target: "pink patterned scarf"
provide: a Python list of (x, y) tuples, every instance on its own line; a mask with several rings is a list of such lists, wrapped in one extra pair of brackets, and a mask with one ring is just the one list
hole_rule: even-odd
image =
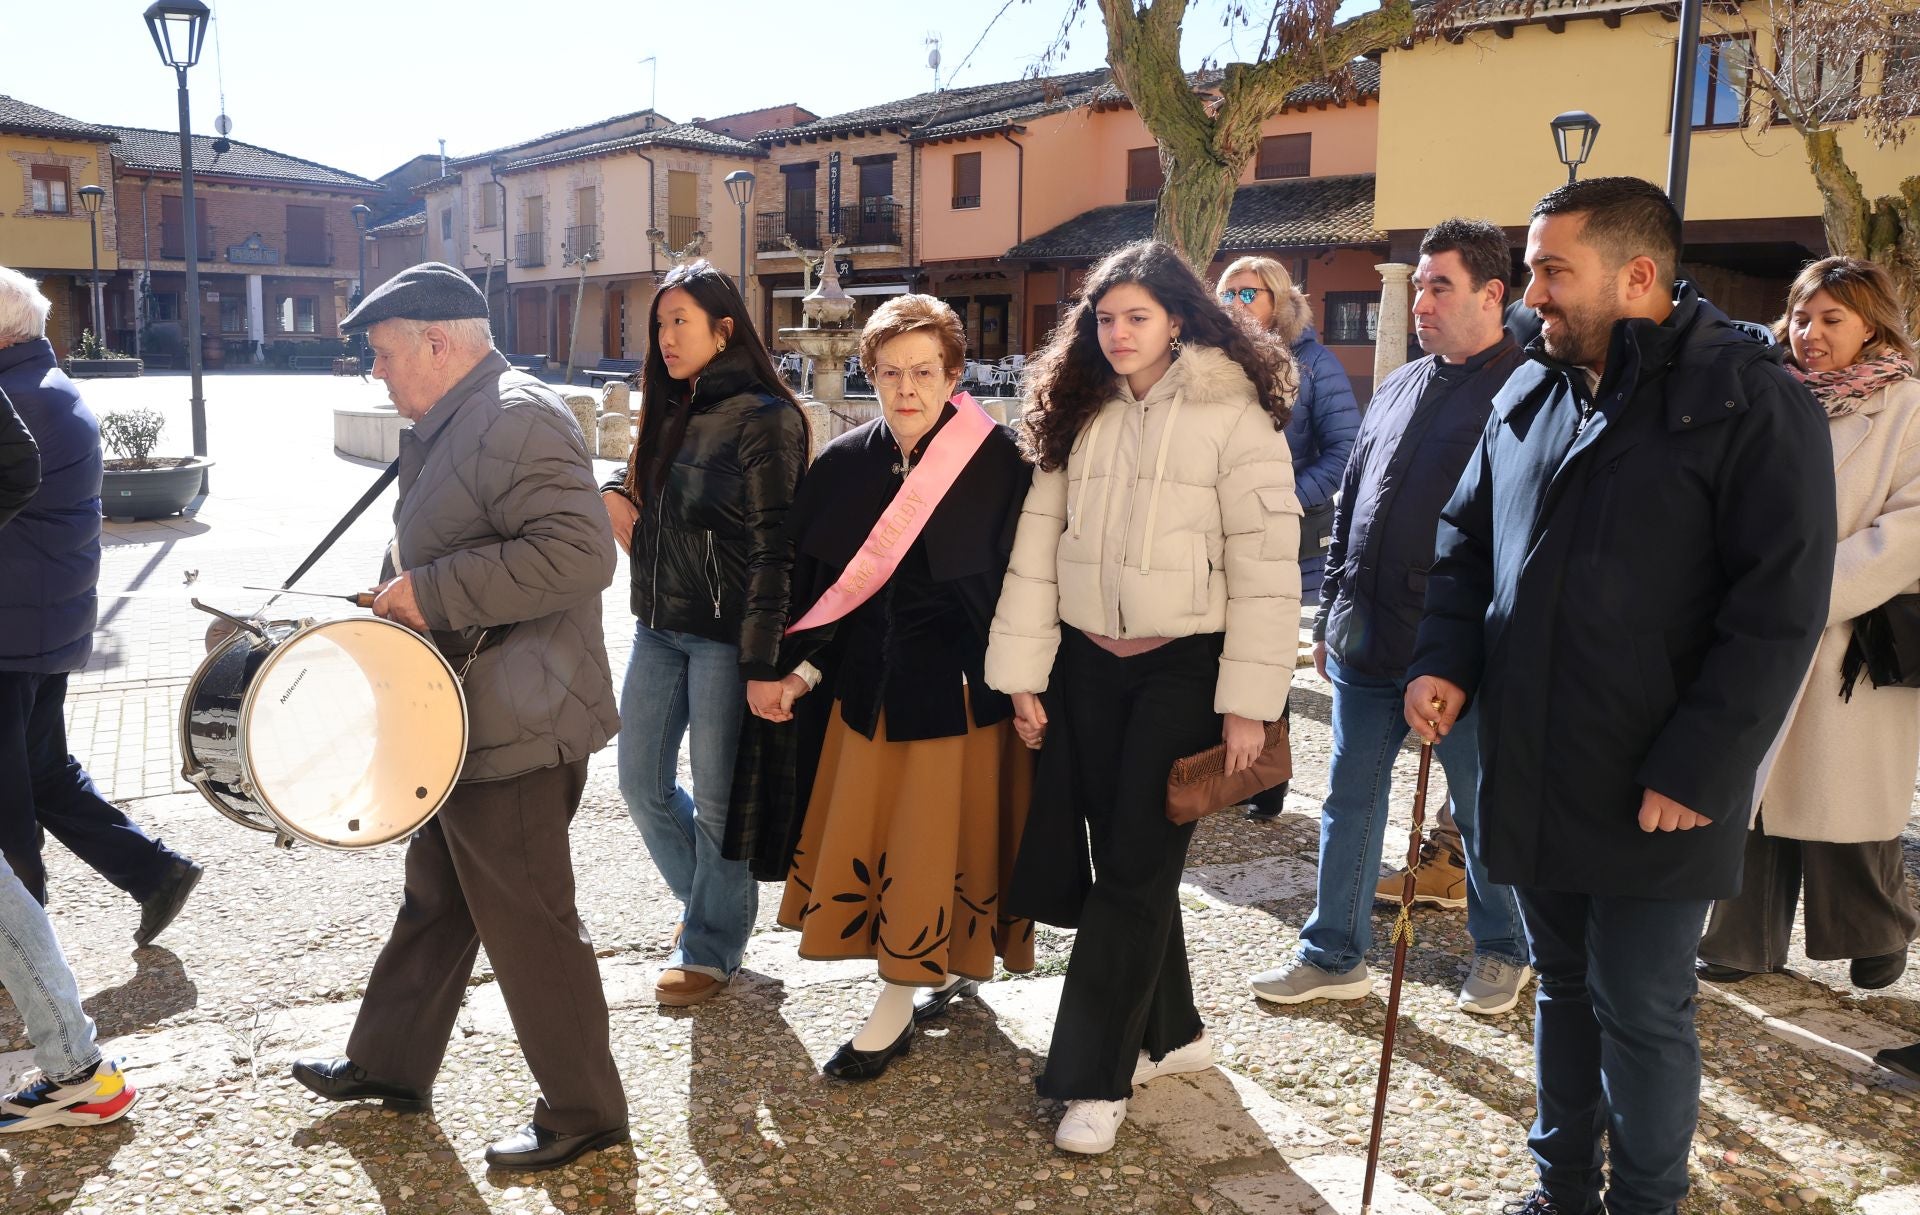
[(1792, 362), (1788, 362), (1788, 370), (1804, 383), (1824, 408), (1830, 418), (1856, 413), (1865, 400), (1883, 388), (1915, 375), (1914, 365), (1897, 354), (1890, 352), (1871, 358), (1863, 359), (1843, 368), (1808, 373)]

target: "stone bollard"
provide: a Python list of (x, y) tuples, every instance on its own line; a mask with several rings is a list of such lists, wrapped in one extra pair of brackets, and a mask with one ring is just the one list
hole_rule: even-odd
[(561, 395), (580, 427), (588, 450), (596, 450), (598, 399), (593, 393), (571, 388), (561, 388)]
[(632, 444), (632, 426), (629, 385), (621, 381), (610, 381), (603, 388), (599, 423), (597, 455), (603, 459), (628, 459)]
[(817, 456), (824, 445), (840, 433), (840, 427), (830, 407), (810, 400), (802, 400), (802, 408), (807, 416), (811, 433), (811, 456)]

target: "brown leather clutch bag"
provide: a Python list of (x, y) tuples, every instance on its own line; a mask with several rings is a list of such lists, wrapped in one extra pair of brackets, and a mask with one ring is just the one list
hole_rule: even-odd
[(1229, 776), (1225, 771), (1225, 744), (1176, 760), (1169, 773), (1166, 800), (1166, 816), (1174, 823), (1183, 825), (1251, 799), (1253, 795), (1290, 779), (1292, 772), (1290, 741), (1286, 720), (1267, 723), (1264, 747), (1251, 766)]

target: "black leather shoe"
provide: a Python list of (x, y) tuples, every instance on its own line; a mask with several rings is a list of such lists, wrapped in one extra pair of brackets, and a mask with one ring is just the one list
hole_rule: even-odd
[(875, 1051), (863, 1051), (854, 1048), (850, 1042), (843, 1044), (822, 1068), (822, 1073), (831, 1078), (853, 1081), (871, 1080), (881, 1076), (895, 1056), (904, 1056), (910, 1053), (916, 1026), (911, 1021), (891, 1046)]
[(958, 997), (977, 997), (980, 984), (975, 980), (962, 979), (942, 989), (925, 989), (915, 994), (913, 1005), (913, 1021), (917, 1024), (929, 1022), (945, 1015), (951, 1002)]
[(1881, 1049), (1874, 1057), (1879, 1065), (1916, 1082), (1920, 1082), (1920, 1042), (1906, 1047)]
[(151, 943), (174, 921), (203, 874), (203, 866), (187, 858), (179, 857), (172, 862), (158, 889), (141, 904), (142, 911), (139, 925), (134, 936), (137, 948)]
[(380, 1100), (385, 1107), (399, 1112), (416, 1113), (428, 1110), (431, 1103), (429, 1094), (397, 1084), (376, 1079), (345, 1057), (331, 1059), (309, 1058), (297, 1060), (291, 1068), (292, 1077), (319, 1096), (335, 1101)]
[(1698, 978), (1704, 981), (1723, 985), (1736, 983), (1752, 977), (1759, 972), (1749, 971), (1698, 959), (1695, 967)]
[(1903, 975), (1907, 965), (1907, 951), (1903, 949), (1898, 952), (1855, 959), (1850, 963), (1850, 979), (1854, 987), (1867, 990), (1881, 989), (1891, 985)]
[(489, 1167), (526, 1172), (549, 1170), (566, 1165), (585, 1153), (600, 1150), (628, 1142), (630, 1138), (629, 1126), (623, 1125), (603, 1131), (566, 1135), (530, 1123), (518, 1131), (490, 1144), (483, 1155)]

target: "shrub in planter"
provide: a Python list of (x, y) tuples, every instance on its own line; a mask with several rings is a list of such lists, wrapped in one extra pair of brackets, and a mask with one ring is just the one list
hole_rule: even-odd
[(102, 441), (115, 457), (104, 463), (101, 512), (115, 521), (154, 518), (181, 512), (198, 493), (210, 461), (200, 457), (153, 457), (153, 450), (164, 427), (164, 417), (150, 408), (112, 412), (100, 421)]
[(65, 369), (70, 376), (80, 377), (138, 376), (143, 370), (142, 360), (108, 349), (90, 329), (84, 331), (73, 355), (67, 360)]

